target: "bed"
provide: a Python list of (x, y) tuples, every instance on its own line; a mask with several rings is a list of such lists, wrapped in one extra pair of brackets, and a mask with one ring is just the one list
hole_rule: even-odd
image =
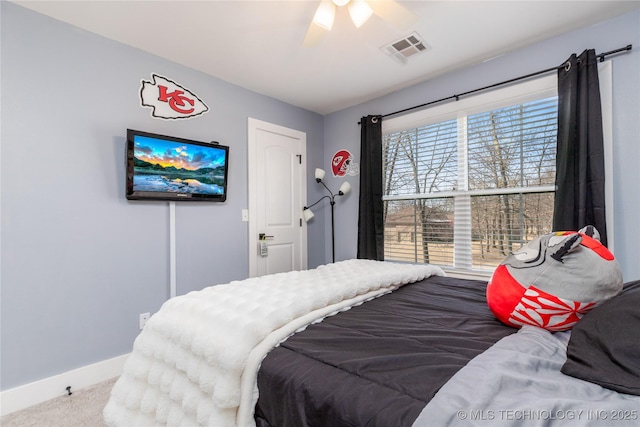
[(640, 421), (640, 313), (640, 281), (626, 284), (623, 293), (588, 313), (571, 332), (552, 333), (535, 327), (515, 329), (498, 322), (485, 304), (486, 282), (446, 277), (440, 268), (351, 259), (304, 272), (293, 272), (216, 286), (170, 300), (149, 321), (137, 341), (105, 409), (104, 419), (108, 426), (185, 425), (283, 427), (294, 426), (462, 426), (637, 425)]

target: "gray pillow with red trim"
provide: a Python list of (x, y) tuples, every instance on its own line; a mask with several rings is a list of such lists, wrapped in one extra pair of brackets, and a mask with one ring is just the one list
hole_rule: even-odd
[(583, 315), (600, 303), (609, 299), (620, 293), (622, 289), (622, 276), (620, 268), (612, 253), (599, 240), (599, 234), (593, 226), (588, 226), (578, 231), (555, 232), (538, 237), (510, 255), (498, 266), (488, 284), (486, 293), (489, 307), (497, 318), (504, 323), (518, 328), (526, 324), (554, 331), (570, 330)]

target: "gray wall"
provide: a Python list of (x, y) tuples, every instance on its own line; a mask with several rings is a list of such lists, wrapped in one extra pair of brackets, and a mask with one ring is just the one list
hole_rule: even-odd
[[(636, 10), (614, 19), (518, 50), (497, 59), (442, 76), (366, 103), (325, 116), (325, 164), (328, 169), (331, 156), (338, 150), (345, 148), (356, 154), (354, 161), (360, 163), (359, 148), (360, 128), (357, 124), (361, 117), (371, 114), (385, 114), (471, 90), (562, 64), (572, 53), (581, 53), (584, 49), (593, 48), (599, 53), (633, 44), (633, 51), (610, 58), (613, 69), (614, 187), (615, 254), (622, 268), (625, 280), (640, 279), (640, 266), (637, 246), (640, 239), (640, 222), (637, 218), (640, 211), (640, 123), (640, 22), (640, 11)], [(353, 257), (357, 248), (358, 177), (348, 179), (356, 191), (340, 205), (336, 205), (336, 259), (346, 259)]]
[[(138, 313), (157, 311), (169, 295), (169, 211), (168, 202), (128, 202), (124, 195), (124, 147), (127, 127), (204, 141), (216, 140), (230, 147), (229, 197), (224, 204), (176, 204), (177, 294), (248, 277), (248, 223), (241, 222), (241, 210), (247, 207), (247, 117), (251, 117), (307, 132), (307, 166), (312, 171), (322, 157), (323, 117), (230, 84), (185, 67), (95, 35), (6, 2), (1, 2), (2, 78), (1, 181), (2, 270), (1, 275), (1, 386), (3, 390), (129, 352), (138, 330)], [(149, 80), (152, 72), (164, 75), (194, 91), (211, 108), (207, 114), (188, 120), (163, 121), (151, 118), (149, 109), (140, 107), (138, 95), (142, 79)], [(324, 263), (323, 227), (309, 227), (309, 267)], [(309, 180), (309, 198), (318, 192), (313, 180)]]

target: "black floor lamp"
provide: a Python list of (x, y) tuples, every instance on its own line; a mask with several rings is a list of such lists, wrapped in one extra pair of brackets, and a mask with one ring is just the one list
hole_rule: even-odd
[(325, 170), (316, 167), (315, 172), (315, 176), (316, 182), (322, 184), (329, 194), (322, 197), (314, 203), (308, 206), (303, 206), (303, 216), (306, 222), (312, 219), (314, 215), (310, 208), (320, 203), (323, 199), (328, 198), (331, 206), (331, 226), (332, 248), (332, 262), (335, 262), (335, 240), (334, 217), (335, 196), (342, 196), (350, 192), (351, 186), (346, 180), (340, 187), (338, 193), (333, 194), (323, 181), (325, 174)]

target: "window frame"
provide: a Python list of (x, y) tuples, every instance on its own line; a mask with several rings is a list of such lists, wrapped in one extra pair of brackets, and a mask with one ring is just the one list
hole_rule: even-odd
[(470, 201), (472, 196), (504, 194), (518, 194), (542, 192), (555, 192), (555, 185), (473, 190), (468, 189), (466, 118), (475, 114), (552, 97), (557, 96), (557, 76), (549, 75), (478, 94), (457, 101), (436, 106), (394, 118), (382, 120), (382, 135), (418, 128), (450, 120), (456, 120), (458, 125), (458, 138), (466, 143), (458, 143), (458, 186), (456, 191), (445, 191), (415, 195), (383, 195), (383, 201), (409, 200), (439, 198), (453, 198), (454, 207), (454, 233), (453, 242), (454, 246), (453, 267), (444, 267), (447, 271), (461, 272), (467, 276), (487, 276), (492, 273), (486, 269), (473, 268), (471, 252), (471, 223), (461, 226), (460, 218), (470, 217), (471, 212), (461, 212), (465, 205), (470, 210)]
[[(382, 135), (418, 127), (454, 118), (458, 119), (459, 111), (466, 111), (466, 116), (482, 110), (488, 110), (531, 101), (549, 96), (557, 96), (557, 77), (555, 73), (545, 76), (514, 84), (457, 100), (457, 101), (435, 106), (400, 116), (386, 119), (382, 121)], [(614, 254), (614, 208), (613, 167), (613, 120), (612, 65), (610, 61), (598, 63), (603, 125), (605, 173), (606, 218), (609, 249)], [(491, 271), (472, 269), (463, 269), (455, 267), (443, 267), (451, 277), (484, 279), (490, 277)], [(383, 201), (394, 200), (407, 200), (407, 196), (383, 196)], [(449, 197), (453, 195), (442, 192), (424, 197)], [(538, 191), (546, 190), (548, 185)], [(500, 194), (505, 194), (504, 188)], [(474, 189), (470, 194), (476, 194)]]

